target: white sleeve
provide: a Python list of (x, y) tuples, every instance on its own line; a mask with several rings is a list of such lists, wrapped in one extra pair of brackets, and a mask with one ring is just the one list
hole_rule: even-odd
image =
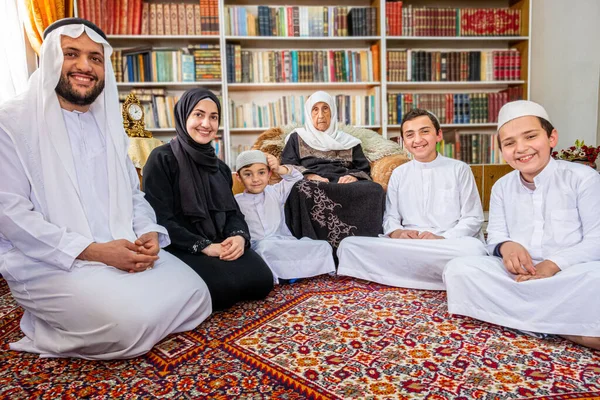
[(400, 172), (397, 168), (392, 174), (389, 181), (386, 197), (386, 206), (383, 221), (383, 231), (386, 236), (398, 229), (404, 229), (402, 222), (402, 216), (400, 215), (399, 208), (400, 195), (398, 192), (398, 187), (400, 179)]
[(132, 225), (135, 234), (138, 238), (144, 234), (150, 232), (157, 232), (160, 246), (162, 249), (170, 244), (170, 239), (167, 230), (156, 222), (156, 215), (151, 205), (144, 198), (145, 194), (140, 189), (138, 174), (132, 162), (128, 157), (126, 161), (133, 194), (133, 221)]
[(303, 179), (304, 175), (291, 165), (285, 165), (291, 173), (281, 175), (282, 180), (273, 186), (277, 193), (278, 199), (281, 204), (285, 203), (295, 183)]
[(583, 238), (578, 244), (558, 251), (546, 259), (552, 261), (562, 270), (566, 269), (573, 265), (594, 261), (600, 261), (600, 174), (594, 173), (590, 178), (581, 183), (581, 187), (578, 191), (577, 202), (577, 207), (582, 226), (582, 234)]
[(0, 180), (0, 234), (6, 238), (16, 248), (28, 257), (53, 265), (64, 270), (69, 270), (80, 253), (94, 241), (75, 232), (72, 232), (46, 221), (43, 214), (34, 210), (30, 181), (9, 136), (0, 128), (0, 170), (3, 176)]
[(460, 197), (460, 217), (458, 223), (452, 228), (444, 232), (442, 236), (446, 238), (476, 237), (480, 231), (484, 220), (483, 211), (480, 198), (471, 168), (466, 164), (461, 166), (458, 178)]
[(487, 249), (489, 254), (492, 255), (496, 246), (502, 242), (511, 241), (507, 227), (505, 210), (504, 195), (502, 186), (502, 181), (498, 181), (492, 188), (490, 200), (489, 219), (487, 230)]

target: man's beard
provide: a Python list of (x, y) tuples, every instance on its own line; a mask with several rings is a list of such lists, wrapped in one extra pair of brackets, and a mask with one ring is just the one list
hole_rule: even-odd
[[(68, 77), (68, 74), (61, 74), (61, 76), (57, 86), (55, 89), (56, 93), (68, 102), (80, 106), (84, 106), (91, 105), (101, 93), (103, 91), (105, 84), (104, 80), (97, 80), (95, 85), (84, 95), (82, 95), (74, 89)], [(97, 79), (96, 77), (91, 79)]]

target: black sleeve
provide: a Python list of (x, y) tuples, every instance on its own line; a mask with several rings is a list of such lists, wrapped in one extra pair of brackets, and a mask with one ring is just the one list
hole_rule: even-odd
[(199, 234), (193, 233), (179, 222), (176, 217), (176, 206), (174, 200), (174, 185), (178, 185), (176, 172), (178, 167), (174, 156), (171, 157), (161, 146), (151, 153), (143, 170), (143, 189), (146, 199), (154, 209), (157, 219), (157, 223), (167, 229), (172, 245), (177, 248), (192, 253), (197, 253), (212, 243), (209, 239)]
[(281, 165), (288, 165), (299, 166), (301, 165), (300, 160), (298, 148), (298, 134), (295, 132), (291, 132), (289, 139), (285, 145), (282, 151), (281, 156)]
[[(245, 246), (246, 248), (250, 247), (250, 239), (249, 229), (245, 220), (245, 218), (236, 201), (235, 200), (236, 210), (227, 212), (225, 226), (223, 231), (224, 237), (229, 237), (239, 235), (245, 238)], [(233, 188), (233, 180), (231, 171), (225, 163), (221, 163), (221, 169), (227, 180), (230, 188)], [(230, 195), (233, 196), (233, 191)]]
[(353, 165), (351, 169), (349, 169), (349, 174), (355, 177), (360, 180), (371, 180), (370, 175), (370, 163), (366, 158), (362, 150), (362, 146), (359, 144), (353, 147), (352, 158), (352, 163)]

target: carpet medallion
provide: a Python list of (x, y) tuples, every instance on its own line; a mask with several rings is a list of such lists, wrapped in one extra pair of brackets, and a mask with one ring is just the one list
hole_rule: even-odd
[(101, 362), (67, 359), (40, 359), (33, 355), (8, 351), (8, 344), (22, 337), (18, 324), (22, 312), (12, 299), (5, 282), (0, 279), (0, 398), (134, 398), (138, 397), (227, 399), (232, 398), (261, 398), (302, 399), (306, 398), (359, 399), (415, 398), (432, 399), (493, 399), (516, 398), (583, 399), (600, 398), (600, 354), (560, 339), (538, 340), (507, 329), (446, 313), (446, 293), (392, 288), (351, 279), (322, 277), (295, 284), (277, 287), (265, 301), (237, 305), (228, 311), (215, 314), (194, 331), (169, 336), (145, 356), (125, 361)]

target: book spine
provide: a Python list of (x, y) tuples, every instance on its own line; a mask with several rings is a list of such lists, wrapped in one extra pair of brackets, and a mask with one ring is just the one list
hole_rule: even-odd
[(164, 35), (164, 9), (163, 4), (156, 4), (156, 21), (157, 29), (156, 34), (159, 35)]
[(178, 19), (178, 34), (181, 35), (186, 35), (187, 28), (186, 25), (186, 15), (185, 4), (181, 3), (177, 5)]
[(194, 10), (193, 9), (194, 19), (194, 34), (197, 35), (201, 35), (203, 34), (202, 30), (201, 17), (201, 9), (199, 4), (195, 4), (194, 6), (193, 4)]
[(157, 30), (156, 9), (156, 4), (152, 3), (151, 3), (149, 7), (150, 11), (150, 35), (155, 35), (157, 34)]
[(145, 0), (142, 4), (142, 11), (141, 28), (141, 32), (139, 32), (143, 35), (148, 35), (149, 33), (149, 3)]
[(194, 5), (192, 4), (187, 4), (185, 5), (186, 17), (186, 35), (190, 35), (190, 36), (195, 34), (195, 28), (194, 21), (195, 23), (194, 10)]

